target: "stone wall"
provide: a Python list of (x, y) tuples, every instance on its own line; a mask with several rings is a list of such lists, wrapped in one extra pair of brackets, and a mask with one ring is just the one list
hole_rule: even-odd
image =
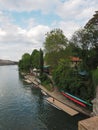
[(98, 87), (97, 85), (96, 94), (96, 98), (92, 101), (93, 105), (93, 115), (98, 115)]

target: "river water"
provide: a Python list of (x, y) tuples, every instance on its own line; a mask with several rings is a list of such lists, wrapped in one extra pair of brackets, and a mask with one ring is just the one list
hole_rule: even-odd
[(22, 79), (19, 75), (17, 66), (0, 66), (0, 130), (77, 130), (77, 125), (78, 121), (86, 118), (87, 117), (81, 114), (80, 114), (76, 116), (72, 117), (66, 113), (55, 108), (46, 102), (45, 99), (38, 88), (37, 90), (30, 85), (25, 84)]

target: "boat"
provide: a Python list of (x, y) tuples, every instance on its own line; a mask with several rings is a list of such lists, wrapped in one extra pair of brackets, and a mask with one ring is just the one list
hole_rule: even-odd
[(88, 106), (92, 106), (93, 105), (77, 97), (73, 96), (73, 95), (66, 92), (66, 94), (80, 101), (85, 104), (90, 105)]
[(45, 91), (41, 90), (41, 93), (46, 96), (47, 96), (47, 93)]
[(62, 91), (61, 90), (62, 95), (63, 95), (67, 98), (76, 103), (82, 106), (82, 107), (86, 107), (86, 104), (85, 104), (74, 98), (70, 96), (66, 93)]
[(29, 80), (27, 80), (29, 79), (24, 79), (25, 82), (31, 84), (33, 82)]

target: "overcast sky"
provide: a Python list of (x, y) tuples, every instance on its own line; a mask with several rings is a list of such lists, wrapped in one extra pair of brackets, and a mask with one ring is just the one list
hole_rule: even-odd
[(98, 0), (0, 0), (0, 59), (18, 60), (21, 58), (22, 54), (26, 52), (31, 53), (34, 49), (38, 49), (43, 47), (43, 44), (45, 37), (46, 32), (49, 32), (51, 29), (58, 28), (62, 29), (64, 33), (67, 38), (70, 38), (74, 31), (84, 26), (93, 15), (98, 8)]

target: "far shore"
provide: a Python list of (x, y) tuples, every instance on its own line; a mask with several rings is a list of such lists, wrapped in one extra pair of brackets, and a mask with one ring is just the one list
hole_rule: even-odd
[(15, 65), (19, 65), (16, 63), (12, 64), (0, 64), (0, 66), (8, 66)]
[(6, 60), (0, 59), (0, 66), (11, 65), (18, 65), (18, 62), (16, 61)]

